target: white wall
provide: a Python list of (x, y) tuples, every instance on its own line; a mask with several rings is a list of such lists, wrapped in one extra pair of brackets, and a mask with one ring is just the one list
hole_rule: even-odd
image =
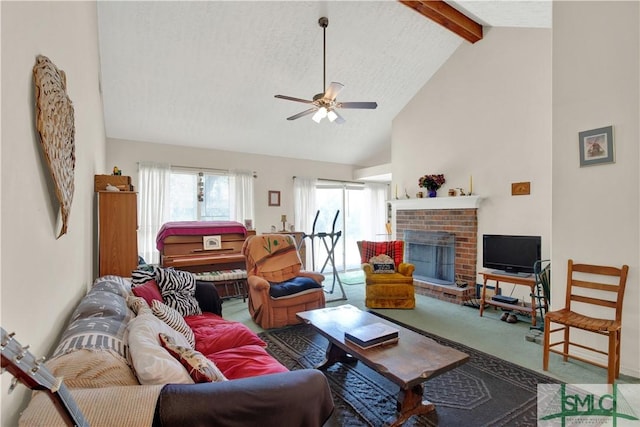
[[(542, 235), (542, 258), (550, 258), (551, 239), (551, 29), (492, 28), (487, 31), (483, 40), (475, 44), (464, 43), (394, 120), (392, 149), (393, 193), (397, 184), (399, 196), (403, 197), (405, 188), (412, 198), (418, 190), (418, 178), (424, 174), (443, 173), (447, 181), (438, 192), (438, 197), (447, 197), (447, 189), (461, 187), (468, 191), (473, 175), (473, 193), (483, 198), (478, 211), (478, 243), (484, 234)], [(529, 180), (532, 194), (526, 196), (511, 196), (511, 183)], [(513, 296), (526, 297), (525, 287), (516, 287)], [(482, 248), (479, 244), (477, 270), (482, 271)], [(505, 285), (502, 292), (511, 293), (511, 285)]]
[[(638, 148), (640, 108), (639, 97), (640, 15), (638, 2), (553, 2), (554, 29), (553, 34), (553, 245), (552, 307), (557, 308), (563, 303), (568, 258), (579, 262), (610, 265), (628, 264), (630, 268), (623, 312), (621, 371), (636, 376), (640, 376), (640, 343), (639, 232), (639, 179), (640, 153)], [(613, 125), (614, 131), (615, 163), (579, 168), (578, 132)]]
[[(243, 169), (255, 171), (258, 176), (254, 183), (255, 199), (255, 213), (254, 226), (259, 233), (269, 231), (271, 224), (281, 229), (282, 225), (280, 221), (282, 213), (288, 216), (288, 222), (293, 223), (294, 210), (293, 201), (293, 176), (300, 176), (344, 180), (352, 180), (354, 167), (342, 164), (290, 159), (286, 158), (197, 148), (188, 148), (171, 145), (113, 139), (107, 139), (107, 163), (110, 167), (117, 166), (122, 169), (124, 175), (130, 175), (137, 189), (137, 163), (143, 161), (165, 162), (173, 165), (225, 169)], [(268, 190), (281, 191), (281, 207), (268, 206)]]
[[(105, 147), (103, 115), (98, 82), (99, 68), (96, 9), (95, 2), (1, 2), (2, 75), (2, 163), (1, 202), (3, 208), (1, 222), (1, 326), (9, 331), (15, 331), (18, 342), (31, 345), (30, 349), (37, 357), (50, 354), (71, 311), (94, 278), (93, 263), (94, 257), (93, 174), (103, 172)], [(37, 54), (45, 55), (66, 72), (68, 94), (75, 108), (76, 149), (75, 192), (69, 220), (68, 234), (56, 239), (60, 229), (59, 210), (35, 126), (34, 91), (32, 70)], [(1, 376), (1, 425), (17, 425), (18, 411), (26, 402), (30, 393), (21, 385), (10, 395), (6, 394), (11, 376), (6, 374)]]

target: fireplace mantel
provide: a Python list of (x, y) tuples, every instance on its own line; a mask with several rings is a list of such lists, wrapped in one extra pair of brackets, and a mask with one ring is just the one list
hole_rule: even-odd
[(473, 195), (471, 196), (449, 196), (429, 198), (421, 198), (403, 199), (391, 200), (387, 202), (392, 206), (393, 210), (419, 210), (442, 209), (477, 209), (480, 204), (482, 198), (479, 196)]

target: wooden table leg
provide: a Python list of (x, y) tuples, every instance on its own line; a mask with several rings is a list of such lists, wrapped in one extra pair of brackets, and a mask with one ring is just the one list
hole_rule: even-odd
[(386, 425), (390, 427), (395, 427), (400, 426), (410, 418), (411, 416), (429, 413), (435, 410), (435, 405), (427, 400), (423, 400), (423, 395), (424, 389), (422, 384), (418, 384), (407, 390), (400, 390), (397, 400), (397, 406), (398, 414), (396, 418), (393, 418), (387, 421)]
[(324, 361), (323, 361), (314, 368), (321, 370), (326, 369), (332, 365), (337, 362), (341, 362), (352, 363), (358, 360), (337, 346), (330, 342), (329, 343), (326, 352)]
[(486, 293), (487, 280), (488, 279), (484, 278), (480, 301), (479, 314), (481, 318), (483, 315), (485, 303)]

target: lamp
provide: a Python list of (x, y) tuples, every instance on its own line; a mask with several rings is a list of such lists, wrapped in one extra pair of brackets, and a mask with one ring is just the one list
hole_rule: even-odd
[(312, 118), (316, 123), (320, 123), (321, 119), (327, 116), (327, 109), (324, 107), (320, 107), (317, 111), (313, 116)]
[(332, 110), (329, 110), (327, 114), (327, 116), (330, 122), (334, 122), (337, 118), (338, 116), (336, 112)]

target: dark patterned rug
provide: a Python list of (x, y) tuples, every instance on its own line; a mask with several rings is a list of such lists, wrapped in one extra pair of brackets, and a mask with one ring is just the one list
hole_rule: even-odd
[[(424, 382), (425, 398), (437, 405), (435, 411), (425, 415), (411, 417), (403, 426), (533, 426), (537, 425), (536, 404), (536, 386), (540, 383), (558, 383), (553, 379), (468, 347), (408, 326), (402, 325), (435, 340), (441, 344), (457, 349), (470, 355), (470, 360), (462, 366)], [(396, 399), (399, 387), (363, 364), (359, 362), (354, 364), (336, 363), (325, 371), (333, 394), (336, 409), (326, 426), (383, 426), (387, 420), (395, 415)], [(261, 333), (260, 337), (268, 344), (267, 350), (284, 365), (291, 370), (314, 367), (323, 360), (328, 341), (306, 324)]]

